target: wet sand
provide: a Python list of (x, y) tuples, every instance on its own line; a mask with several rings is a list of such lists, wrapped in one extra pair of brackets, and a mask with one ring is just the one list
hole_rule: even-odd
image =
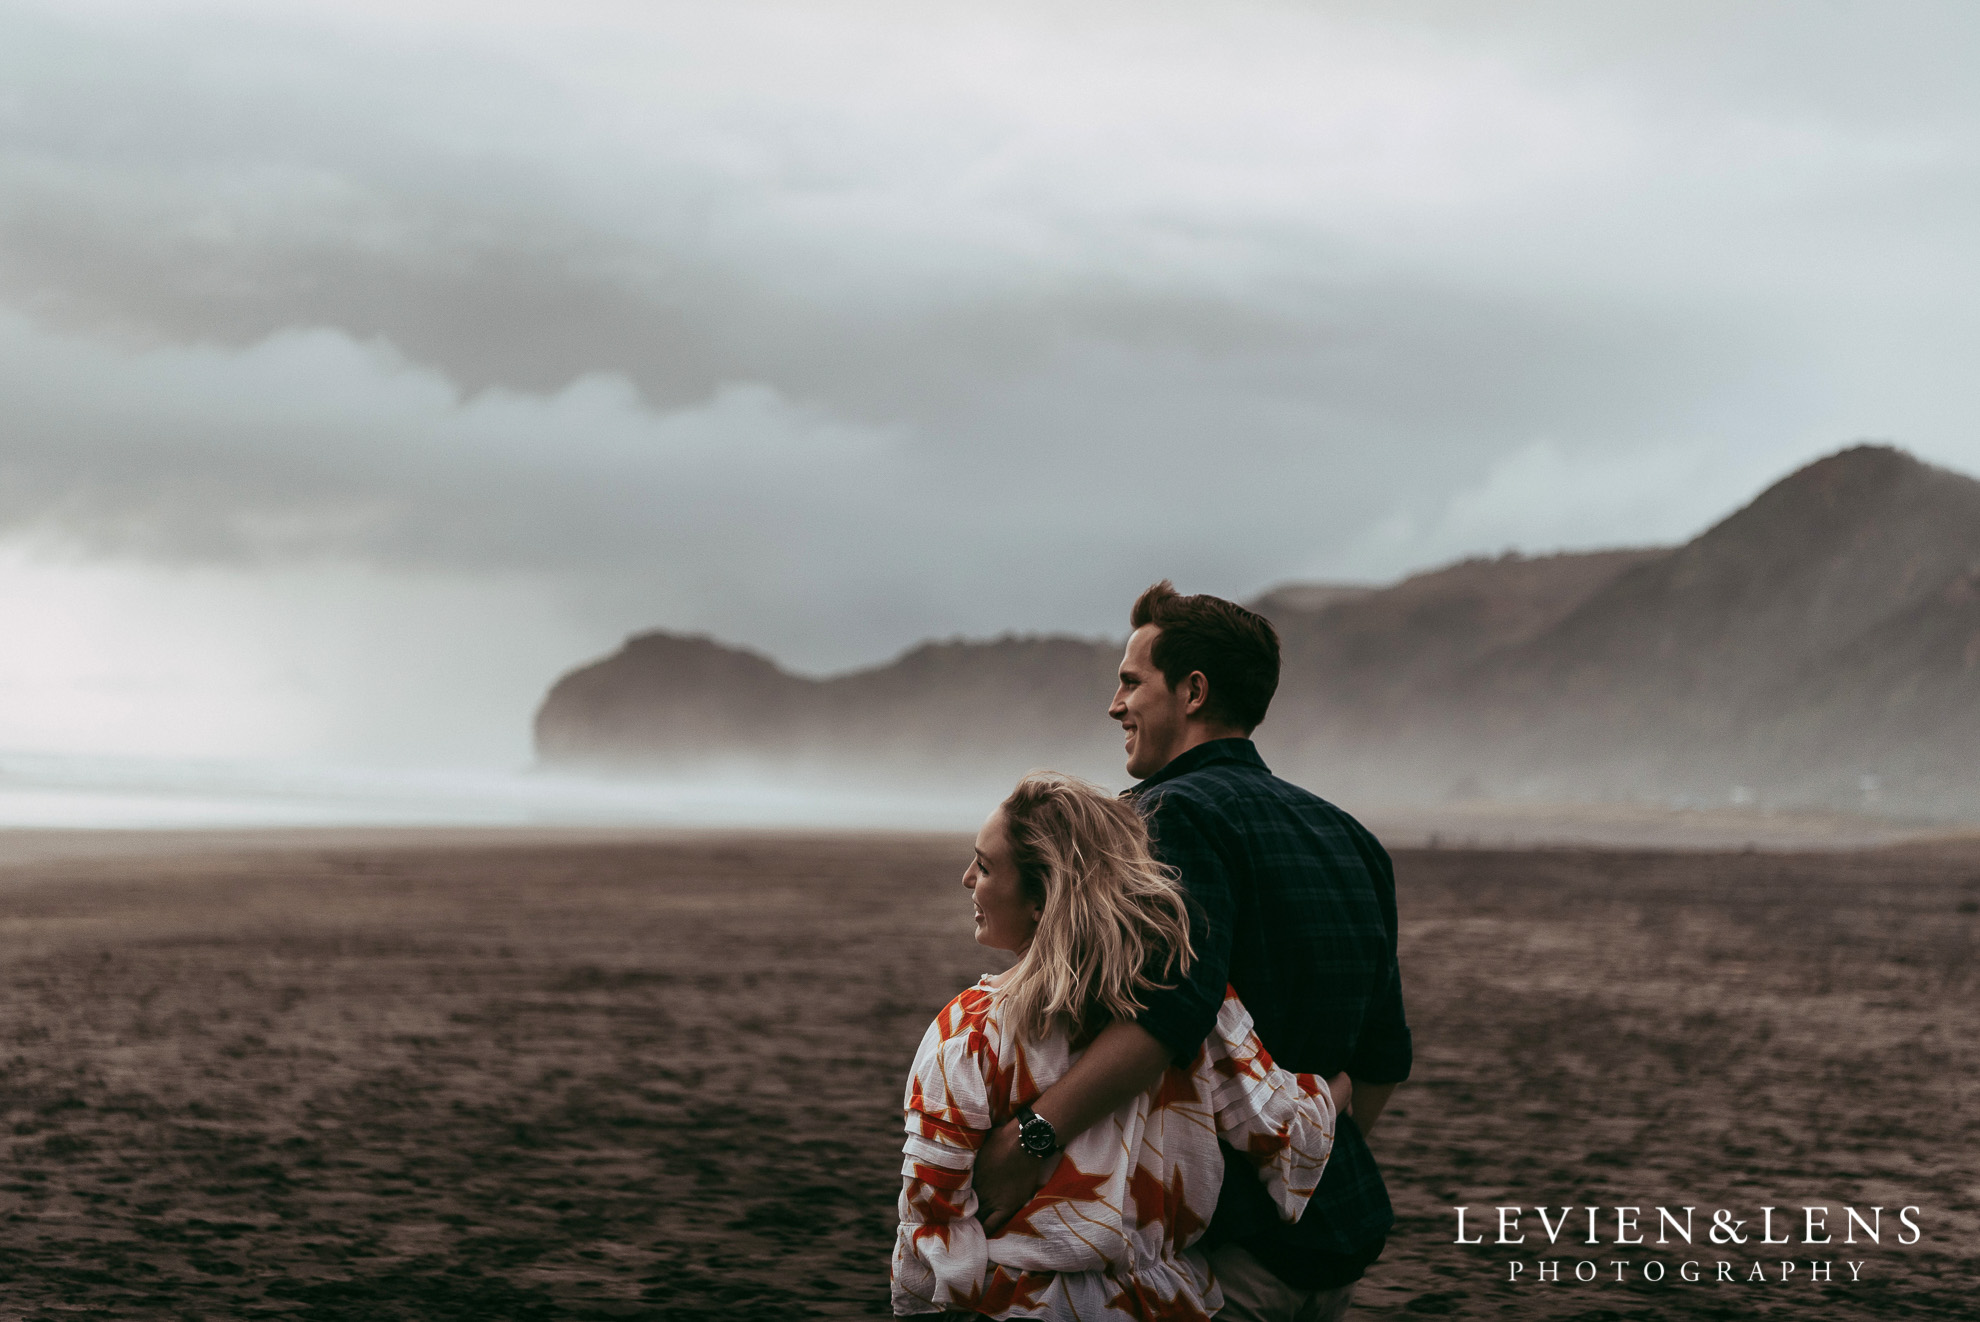
[[(971, 945), (958, 878), (966, 844), (954, 837), (319, 832), (3, 848), (0, 869), (0, 1094), (10, 1151), (0, 1191), (0, 1316), (17, 1317), (424, 1319), (884, 1317), (902, 1074), (930, 1014), (996, 958)], [(1980, 848), (1968, 842), (1855, 852), (1398, 851), (1405, 970), (1419, 1063), (1372, 1140), (1389, 1173), (1400, 1225), (1362, 1290), (1363, 1316), (1524, 1318), (1971, 1317), (1980, 1234)], [(1752, 1218), (1760, 1205), (1885, 1207), (1882, 1246), (1601, 1249), (1456, 1247), (1452, 1205), (1698, 1206)], [(1739, 1283), (1642, 1282), (1641, 1263), (1686, 1261), (1739, 1263)], [(1892, 1243), (1894, 1209), (1919, 1204), (1922, 1243)], [(1541, 1257), (1561, 1259), (1562, 1284), (1532, 1282)], [(1807, 1262), (1827, 1258), (1837, 1281), (1811, 1284)], [(1600, 1262), (1600, 1282), (1570, 1280), (1581, 1259)]]

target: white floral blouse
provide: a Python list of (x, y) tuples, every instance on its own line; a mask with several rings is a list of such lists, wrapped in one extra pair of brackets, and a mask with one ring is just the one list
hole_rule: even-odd
[(988, 979), (958, 995), (936, 1018), (921, 1041), (908, 1084), (900, 1223), (892, 1261), (892, 1299), (897, 1315), (960, 1309), (999, 1318), (1203, 1320), (1222, 1305), (1222, 1297), (1202, 1254), (1192, 1249), (1215, 1208), (1224, 1168), (1217, 1139), (1250, 1156), (1284, 1218), (1296, 1221), (1317, 1185), (1332, 1146), (1336, 1117), (1323, 1080), (1278, 1069), (1256, 1036), (1248, 1011), (1228, 989), (1215, 1028), (1189, 1069), (1170, 1068), (1158, 1084), (1073, 1140), (1037, 1194), (997, 1235), (988, 1238), (978, 1220), (970, 1170), (985, 1135), (1061, 1077), (1077, 1057), (1062, 1034), (1027, 1043), (1004, 1031), (1000, 998)]

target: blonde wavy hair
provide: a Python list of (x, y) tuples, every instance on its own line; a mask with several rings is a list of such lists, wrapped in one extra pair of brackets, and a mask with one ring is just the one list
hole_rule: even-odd
[(1001, 807), (1022, 892), (1041, 912), (1029, 947), (999, 984), (1008, 1024), (1023, 1037), (1038, 1038), (1061, 1026), (1073, 1042), (1084, 1042), (1112, 1020), (1129, 1018), (1144, 1008), (1139, 994), (1173, 984), (1157, 980), (1186, 974), (1193, 958), (1186, 901), (1175, 872), (1154, 860), (1144, 819), (1130, 805), (1079, 779), (1054, 773), (1033, 773), (1023, 778)]

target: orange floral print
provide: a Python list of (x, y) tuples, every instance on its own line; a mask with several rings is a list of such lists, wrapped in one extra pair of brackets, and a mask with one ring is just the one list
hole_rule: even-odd
[(1335, 1119), (1328, 1090), (1315, 1076), (1290, 1074), (1273, 1065), (1236, 994), (1227, 992), (1215, 1029), (1188, 1069), (1171, 1068), (1154, 1086), (1072, 1141), (1038, 1194), (993, 1238), (978, 1223), (970, 1172), (984, 1135), (1056, 1081), (1077, 1057), (1061, 1033), (1037, 1042), (1021, 1042), (1003, 1030), (998, 1000), (987, 981), (963, 992), (936, 1017), (920, 1045), (905, 1093), (906, 1142), (891, 1286), (897, 1315), (962, 1309), (997, 1318), (1139, 1319), (1143, 1322), (1204, 1322), (1223, 1302), (1204, 1257), (1193, 1248), (1214, 1210), (1224, 1168), (1218, 1139), (1249, 1155), (1283, 1217), (1295, 1221), (1316, 1188), (1332, 1145)]

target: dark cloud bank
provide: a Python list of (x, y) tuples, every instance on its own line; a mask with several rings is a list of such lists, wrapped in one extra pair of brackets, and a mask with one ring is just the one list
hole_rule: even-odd
[[(529, 702), (558, 666), (642, 628), (711, 635), (815, 676), (875, 665), (928, 637), (1113, 633), (1124, 601), (1156, 576), (1243, 599), (1286, 579), (1379, 582), (1472, 555), (1682, 542), (1777, 476), (1859, 437), (1888, 438), (1934, 464), (1980, 472), (1974, 393), (1980, 109), (1971, 8), (1912, 5), (1903, 16), (1749, 5), (1459, 5), (1001, 6), (992, 12), (898, 4), (605, 7), (250, 6), (215, 0), (139, 5), (15, 4), (0, 19), (0, 558), (50, 616), (19, 623), (146, 700), (128, 707), (162, 749), (229, 697), (211, 676), (245, 674), (298, 731), (284, 746), (438, 756), (496, 729), (516, 756)], [(1378, 758), (1341, 713), (1386, 707), (1324, 686), (1306, 740), (1280, 751), (1389, 794), (1468, 793), (1437, 745), (1384, 717)], [(109, 595), (70, 610), (49, 564), (102, 568), (131, 592), (186, 604), (168, 650)], [(0, 742), (35, 742), (58, 722), (17, 713), (94, 702), (63, 674), (0, 692)], [(1439, 739), (1456, 740), (1501, 694), (1400, 669)], [(1726, 798), (1749, 772), (1718, 764), (1667, 792)], [(1896, 773), (1867, 766), (1818, 794), (1883, 795)], [(1526, 785), (1527, 770), (1495, 752), (1486, 786)], [(1479, 638), (1425, 647), (1482, 664)]]
[[(161, 563), (236, 564), (329, 556), (407, 572), (531, 573), (600, 629), (659, 619), (764, 646), (812, 670), (874, 660), (922, 635), (1033, 626), (1095, 630), (1153, 566), (1236, 595), (1294, 572), (1379, 578), (1472, 551), (1679, 538), (1770, 475), (1858, 433), (1891, 434), (1940, 459), (1971, 441), (1944, 391), (1911, 389), (1976, 330), (1890, 265), (1907, 252), (1952, 280), (1971, 278), (1954, 175), (1973, 159), (1972, 98), (1944, 66), (1966, 27), (1889, 29), (1682, 9), (1659, 39), (1555, 7), (1483, 28), (1465, 7), (1401, 7), (1379, 23), (1350, 9), (1253, 5), (1208, 28), (1181, 10), (1015, 11), (987, 27), (877, 7), (805, 27), (663, 7), (633, 25), (457, 28), (445, 20), (118, 13), (89, 22), (30, 6), (8, 17), (1, 64), (13, 89), (0, 128), (0, 287), (15, 366), (0, 519), (14, 533)], [(1867, 58), (1909, 70), (1908, 90), (1867, 98), (1827, 72)], [(1024, 78), (984, 74), (984, 44), (1019, 55)], [(1795, 60), (1766, 54), (1792, 31)]]

